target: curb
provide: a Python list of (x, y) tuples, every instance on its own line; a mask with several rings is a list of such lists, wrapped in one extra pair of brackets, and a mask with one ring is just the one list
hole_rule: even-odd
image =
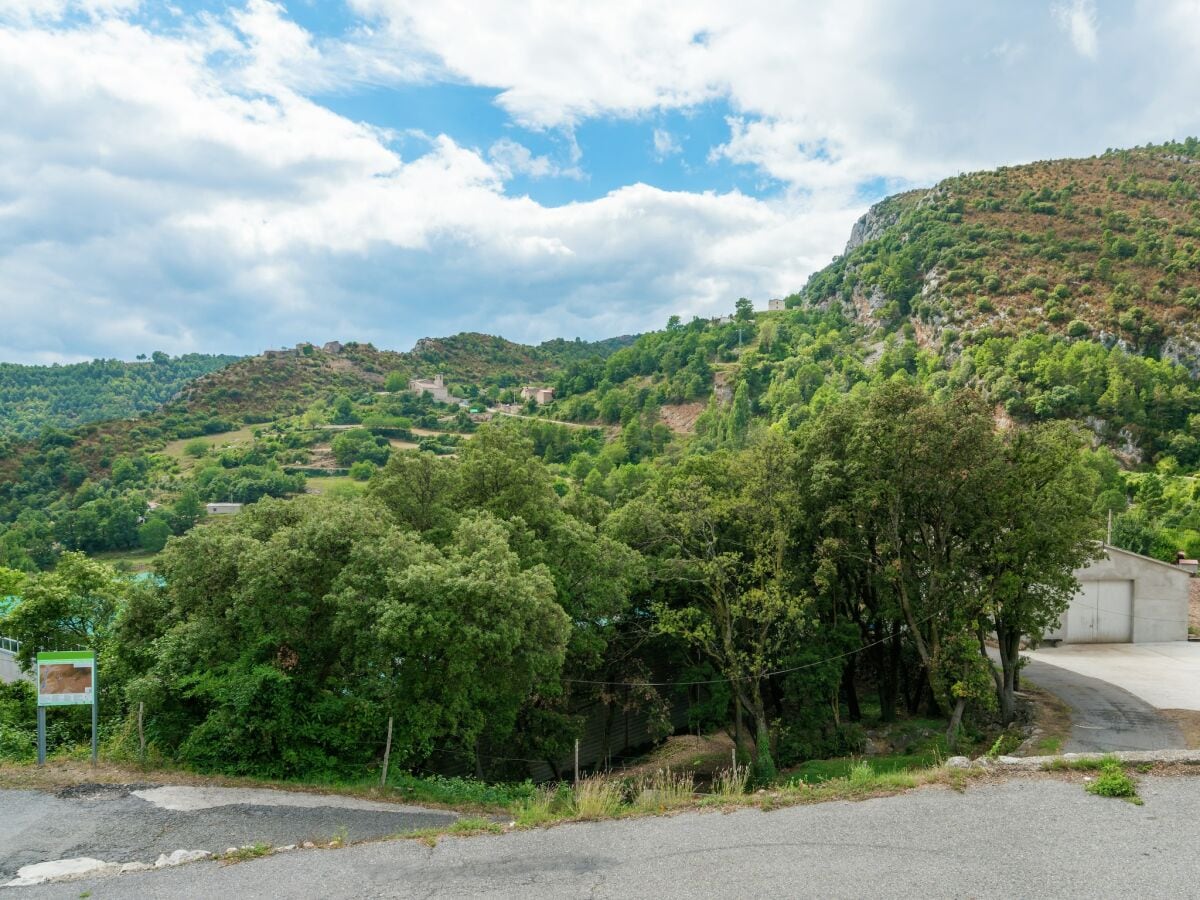
[(1057, 755), (1024, 757), (1000, 756), (994, 758), (982, 757), (972, 760), (964, 756), (952, 757), (946, 761), (945, 767), (955, 769), (980, 768), (991, 770), (1031, 770), (1051, 768), (1065, 762), (1114, 758), (1124, 763), (1138, 764), (1143, 763), (1174, 763), (1188, 765), (1200, 765), (1200, 751), (1181, 749), (1151, 751), (1115, 751), (1107, 753), (1066, 753)]

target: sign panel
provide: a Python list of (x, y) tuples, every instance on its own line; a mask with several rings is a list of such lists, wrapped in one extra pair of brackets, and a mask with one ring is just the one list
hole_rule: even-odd
[(95, 680), (95, 657), (93, 651), (63, 651), (59, 652), (41, 652), (37, 654), (38, 706), (92, 705), (94, 700), (93, 691)]

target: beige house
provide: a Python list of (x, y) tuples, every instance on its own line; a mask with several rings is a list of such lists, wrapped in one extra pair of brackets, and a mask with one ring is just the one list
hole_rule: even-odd
[(534, 399), (538, 405), (545, 405), (553, 401), (554, 397), (554, 392), (553, 388), (530, 386), (525, 386), (521, 388), (521, 397), (523, 400)]
[(409, 383), (409, 390), (417, 394), (428, 393), (437, 401), (445, 403), (457, 402), (457, 398), (451, 396), (444, 382), (444, 375), (439, 373), (432, 380), (420, 379), (412, 379)]
[(785, 308), (785, 304), (783, 298), (773, 298), (768, 300), (768, 311), (783, 311)]
[(1185, 568), (1105, 544), (1103, 557), (1074, 573), (1081, 585), (1068, 609), (1056, 626), (1046, 632), (1045, 639), (1071, 643), (1148, 643), (1188, 640), (1189, 573)]

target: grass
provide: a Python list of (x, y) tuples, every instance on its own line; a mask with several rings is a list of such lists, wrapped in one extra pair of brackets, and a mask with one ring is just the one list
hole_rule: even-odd
[(219, 856), (220, 861), (230, 864), (248, 861), (270, 855), (273, 849), (270, 845), (263, 843), (258, 843), (251, 845), (245, 846)]
[(584, 820), (613, 818), (623, 810), (623, 791), (619, 782), (611, 781), (599, 776), (583, 779), (575, 786), (573, 809), (575, 818)]
[(504, 827), (497, 823), (481, 818), (462, 818), (444, 827), (433, 827), (418, 829), (392, 836), (401, 839), (414, 840), (431, 847), (435, 846), (440, 838), (446, 836), (474, 836), (482, 834), (498, 834), (504, 832)]
[(337, 497), (356, 496), (362, 493), (365, 487), (365, 482), (357, 481), (349, 476), (311, 476), (306, 479), (305, 486), (306, 492), (329, 495)]
[[(789, 770), (788, 774), (792, 779), (809, 783), (819, 783), (849, 777), (852, 771), (864, 760), (860, 757), (851, 756), (819, 760), (812, 760)], [(912, 754), (899, 754), (872, 756), (869, 761), (871, 768), (878, 773), (891, 773), (928, 768), (939, 765), (941, 761), (941, 755), (935, 748)]]
[(695, 782), (693, 772), (674, 773), (668, 768), (637, 780), (634, 784), (634, 795), (630, 808), (639, 812), (663, 812), (692, 804), (695, 799)]
[(1061, 750), (1063, 743), (1063, 737), (1056, 735), (1042, 737), (1035, 746), (1038, 755), (1057, 755)]
[(1107, 767), (1120, 766), (1120, 760), (1111, 754), (1097, 757), (1082, 757), (1071, 759), (1058, 759), (1052, 760), (1042, 766), (1044, 771), (1098, 771)]
[(138, 573), (150, 571), (158, 554), (144, 550), (127, 550), (125, 551), (108, 551), (96, 552), (89, 554), (90, 557), (114, 567), (121, 571)]

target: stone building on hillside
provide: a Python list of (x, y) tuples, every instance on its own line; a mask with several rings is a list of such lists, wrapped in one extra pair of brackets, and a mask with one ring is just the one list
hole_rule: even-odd
[(335, 354), (341, 353), (343, 349), (343, 344), (338, 341), (334, 340), (325, 343), (321, 349), (325, 352)]
[(418, 394), (427, 393), (439, 402), (448, 403), (458, 402), (457, 398), (452, 397), (444, 382), (444, 375), (439, 373), (432, 380), (420, 379), (411, 379), (409, 383), (409, 390)]
[(534, 399), (539, 406), (548, 404), (554, 400), (554, 389), (547, 387), (540, 387), (527, 385), (521, 388), (520, 396), (523, 400)]
[(785, 304), (783, 298), (772, 298), (768, 300), (768, 311), (783, 311), (785, 308)]

